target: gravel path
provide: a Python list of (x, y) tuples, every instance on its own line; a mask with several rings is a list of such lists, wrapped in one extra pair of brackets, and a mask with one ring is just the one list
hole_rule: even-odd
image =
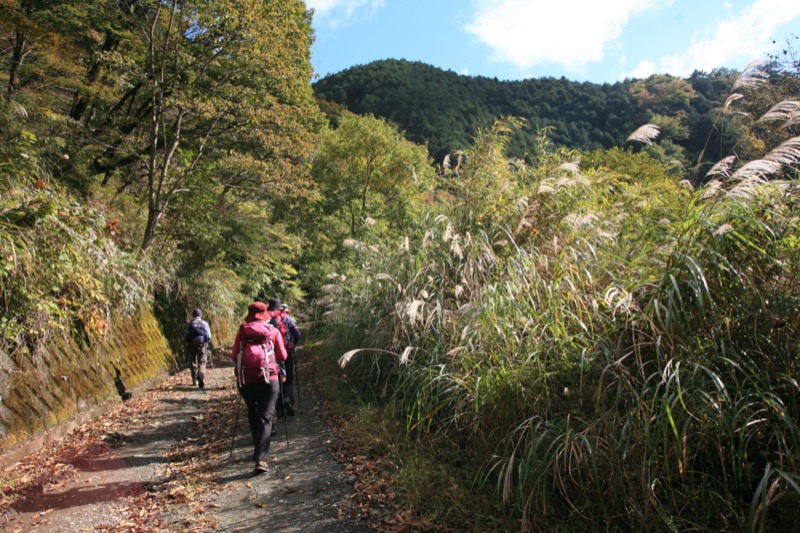
[[(279, 421), (279, 432), (273, 440), (268, 473), (253, 477), (252, 446), (246, 419), (246, 408), (235, 393), (232, 366), (217, 358), (216, 368), (209, 368), (204, 391), (189, 385), (188, 371), (169, 377), (146, 392), (136, 393), (126, 406), (110, 412), (106, 423), (113, 430), (86, 446), (45, 448), (9, 468), (32, 468), (37, 461), (46, 463), (52, 474), (42, 482), (21, 490), (0, 517), (0, 531), (27, 532), (150, 531), (137, 524), (137, 518), (154, 512), (162, 531), (211, 531), (234, 532), (264, 531), (353, 533), (371, 531), (363, 520), (342, 511), (356, 480), (346, 476), (329, 448), (330, 439), (316, 394), (303, 382), (295, 415)], [(183, 457), (180, 464), (189, 469), (178, 485), (172, 471), (176, 454), (206, 445), (209, 439), (215, 439), (216, 449), (225, 449), (197, 464), (197, 486), (193, 484), (192, 459)], [(236, 440), (230, 441), (238, 410)], [(298, 377), (310, 374), (301, 363)], [(211, 419), (221, 420), (211, 433)], [(141, 412), (129, 407), (142, 401)], [(2, 487), (4, 495), (14, 491), (8, 487)], [(103, 427), (103, 419), (91, 423)], [(224, 448), (220, 435), (225, 429)]]
[[(319, 402), (310, 387), (300, 389), (295, 416), (278, 419), (278, 432), (272, 439), (268, 473), (252, 476), (252, 442), (246, 420), (246, 409), (243, 402), (237, 400), (240, 411), (238, 427), (230, 465), (216, 478), (224, 489), (212, 499), (216, 512), (218, 531), (229, 532), (268, 531), (322, 533), (366, 532), (371, 530), (356, 519), (345, 519), (339, 511), (342, 501), (348, 498), (353, 479), (345, 479), (342, 468), (334, 458), (328, 446), (331, 438), (321, 416)], [(298, 377), (303, 378), (303, 369), (301, 365)]]

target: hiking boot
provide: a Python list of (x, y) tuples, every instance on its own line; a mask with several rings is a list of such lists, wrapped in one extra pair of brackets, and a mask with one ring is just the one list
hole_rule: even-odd
[(204, 381), (202, 378), (198, 380), (198, 386), (201, 390), (202, 389), (204, 388)]
[(266, 460), (259, 460), (255, 462), (254, 474), (259, 475), (265, 473), (268, 469)]

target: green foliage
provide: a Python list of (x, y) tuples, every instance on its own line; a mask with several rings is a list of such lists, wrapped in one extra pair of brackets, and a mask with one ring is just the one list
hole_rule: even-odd
[[(180, 212), (166, 212), (175, 197), (189, 181), (231, 186), (261, 188), (265, 194), (286, 196), (304, 188), (275, 186), (283, 181), (298, 185), (309, 182), (302, 159), (310, 150), (319, 123), (310, 88), (310, 19), (302, 2), (290, 0), (271, 2), (176, 2), (131, 2), (123, 6), (115, 2), (86, 3), (70, 2), (46, 5), (29, 1), (7, 7), (11, 17), (5, 22), (8, 33), (25, 31), (39, 23), (28, 38), (33, 49), (21, 67), (34, 69), (34, 61), (65, 50), (55, 48), (55, 38), (47, 39), (45, 21), (64, 20), (56, 28), (77, 44), (69, 48), (71, 64), (87, 66), (71, 72), (71, 83), (46, 78), (42, 81), (67, 87), (67, 99), (33, 100), (43, 107), (35, 111), (82, 123), (82, 132), (70, 131), (70, 123), (53, 124), (69, 142), (70, 159), (62, 170), (71, 183), (87, 186), (96, 178), (125, 177), (116, 185), (135, 194), (142, 192), (148, 210), (144, 237), (148, 245), (161, 216), (180, 217)], [(42, 98), (50, 95), (37, 87), (16, 90), (19, 98)], [(50, 75), (50, 70), (42, 69), (40, 76)]]
[(306, 285), (319, 287), (324, 281), (324, 275), (334, 268), (335, 261), (339, 261), (338, 271), (359, 267), (360, 261), (353, 248), (355, 242), (372, 243), (400, 235), (406, 227), (413, 223), (426, 197), (430, 196), (434, 175), (434, 171), (425, 148), (407, 141), (401, 132), (381, 119), (369, 116), (361, 117), (346, 112), (336, 117), (336, 126), (326, 131), (314, 156), (312, 171), (317, 198), (286, 216), (287, 226), (303, 234), (305, 242), (302, 262), (306, 267)]
[(149, 298), (155, 288), (165, 281), (147, 259), (124, 252), (115, 243), (113, 227), (99, 211), (81, 205), (47, 174), (39, 159), (34, 134), (23, 134), (16, 156), (0, 162), (0, 350), (13, 354), (21, 345), (28, 345), (38, 365), (42, 365), (40, 349), (44, 342), (58, 332), (97, 335), (104, 333), (112, 316), (132, 316)]
[(684, 118), (690, 109), (692, 100), (695, 96), (695, 91), (687, 81), (667, 75), (654, 74), (646, 79), (635, 82), (631, 90), (634, 97), (637, 101), (637, 106), (641, 112), (648, 111), (654, 114)]
[(425, 149), (407, 141), (399, 131), (382, 120), (369, 116), (346, 115), (340, 118), (336, 128), (328, 132), (314, 158), (313, 173), (321, 198), (315, 210), (328, 221), (340, 216), (342, 228), (332, 230), (337, 233), (333, 240), (344, 238), (363, 239), (369, 232), (368, 226), (378, 226), (377, 233), (394, 233), (411, 222), (417, 196), (429, 186), (433, 172)]
[(295, 302), (304, 297), (297, 281), (299, 237), (287, 234), (281, 220), (283, 213), (314, 198), (309, 160), (322, 120), (311, 91), (310, 47), (312, 34), (310, 14), (300, 0), (198, 2), (193, 0), (69, 2), (20, 1), (3, 4), (0, 31), (12, 46), (4, 48), (0, 74), (6, 99), (0, 155), (15, 160), (12, 148), (25, 131), (36, 132), (38, 158), (50, 181), (66, 187), (108, 219), (117, 247), (131, 251), (141, 249), (172, 281), (170, 290), (221, 317), (235, 315), (247, 300), (260, 295), (280, 294)]
[[(336, 277), (326, 289), (326, 328), (336, 334), (346, 376), (369, 399), (391, 407), (410, 432), (486, 460), (476, 479), (523, 520), (523, 529), (704, 530), (782, 529), (796, 520), (800, 467), (794, 449), (800, 441), (797, 355), (800, 348), (796, 271), (800, 266), (796, 209), (799, 191), (796, 181), (764, 181), (759, 164), (737, 166), (697, 190), (650, 154), (614, 149), (583, 154), (561, 151), (544, 153), (534, 168), (511, 164), (503, 157), (508, 131), (500, 126), (479, 136), (460, 164), (442, 169), (444, 178), (440, 201), (402, 238), (359, 248), (363, 271)], [(790, 141), (782, 146), (782, 170), (773, 177), (791, 176), (799, 160)]]

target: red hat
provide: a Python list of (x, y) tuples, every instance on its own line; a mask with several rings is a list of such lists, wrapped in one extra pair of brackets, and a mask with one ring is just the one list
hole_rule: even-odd
[(271, 317), (267, 309), (267, 305), (263, 302), (255, 301), (248, 306), (248, 313), (245, 322), (262, 321), (271, 319)]

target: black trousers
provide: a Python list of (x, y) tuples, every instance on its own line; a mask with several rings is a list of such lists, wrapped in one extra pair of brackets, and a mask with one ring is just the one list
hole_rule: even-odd
[(261, 382), (243, 385), (238, 389), (248, 408), (248, 420), (253, 440), (254, 448), (253, 461), (266, 460), (269, 450), (272, 431), (272, 426), (275, 416), (275, 407), (279, 392), (279, 384), (276, 379), (269, 382)]
[(278, 410), (283, 409), (283, 405), (286, 403), (294, 407), (294, 375), (295, 351), (296, 350), (292, 349), (287, 351), (288, 358), (283, 362), (286, 372), (286, 380), (282, 385), (282, 390), (284, 397), (279, 399), (278, 406)]

